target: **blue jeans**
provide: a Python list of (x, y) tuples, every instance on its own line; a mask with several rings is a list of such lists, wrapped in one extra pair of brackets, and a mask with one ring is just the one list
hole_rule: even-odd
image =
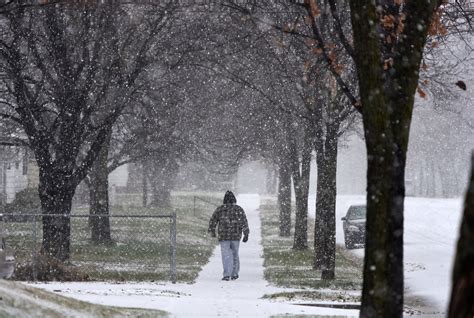
[(239, 271), (240, 267), (239, 254), (239, 245), (240, 241), (220, 241), (221, 250), (223, 267), (224, 270), (223, 277), (238, 276)]

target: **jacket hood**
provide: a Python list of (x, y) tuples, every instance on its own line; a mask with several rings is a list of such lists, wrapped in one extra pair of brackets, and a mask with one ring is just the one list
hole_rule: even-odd
[(227, 191), (225, 194), (223, 202), (225, 204), (236, 204), (236, 200), (235, 196), (232, 191)]

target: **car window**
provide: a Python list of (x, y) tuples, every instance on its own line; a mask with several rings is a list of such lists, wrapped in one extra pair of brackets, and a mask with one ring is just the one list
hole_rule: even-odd
[(365, 219), (366, 217), (366, 207), (364, 206), (358, 206), (354, 207), (351, 207), (348, 212), (348, 219)]

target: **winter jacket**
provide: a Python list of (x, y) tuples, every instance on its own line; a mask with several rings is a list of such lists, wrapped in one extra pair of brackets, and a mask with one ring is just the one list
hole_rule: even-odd
[(247, 237), (249, 233), (249, 229), (247, 219), (244, 210), (239, 206), (234, 203), (229, 203), (221, 205), (217, 208), (211, 217), (208, 230), (212, 236), (215, 236), (215, 230), (218, 225), (218, 241), (233, 240), (240, 240), (242, 236), (242, 232)]

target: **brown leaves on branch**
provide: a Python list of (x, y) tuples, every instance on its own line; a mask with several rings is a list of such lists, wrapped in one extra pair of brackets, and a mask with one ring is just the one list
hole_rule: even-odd
[(323, 52), (323, 50), (318, 46), (318, 42), (314, 39), (306, 39), (305, 42), (306, 44), (309, 48), (312, 53), (317, 55), (321, 55)]
[(337, 74), (341, 75), (345, 68), (346, 67), (342, 64), (337, 63), (337, 64), (334, 65), (334, 69)]
[(383, 69), (386, 70), (387, 70), (393, 66), (393, 58), (388, 58), (390, 59), (386, 59), (384, 62)]
[(428, 69), (428, 65), (423, 61), (421, 65), (421, 67), (423, 71), (427, 71)]
[(300, 25), (298, 22), (298, 20), (297, 18), (294, 22), (290, 23), (290, 22), (285, 24), (281, 29), (284, 33), (291, 33), (296, 31)]
[(426, 94), (418, 85), (417, 90), (417, 92), (421, 98), (424, 98), (422, 99), (426, 98)]
[(429, 28), (428, 33), (430, 36), (434, 36), (438, 35), (440, 36), (444, 36), (447, 34), (447, 30), (446, 26), (442, 20), (443, 11), (443, 7), (440, 7), (435, 13), (431, 24)]
[(319, 7), (316, 2), (316, 0), (309, 0), (309, 2), (311, 10), (311, 14), (313, 18), (318, 17), (321, 13), (321, 11)]
[(404, 23), (406, 19), (406, 15), (405, 13), (401, 13), (398, 18), (398, 22), (397, 27), (396, 34), (399, 35), (403, 32), (405, 24)]
[(380, 21), (383, 27), (386, 28), (393, 28), (395, 24), (395, 17), (392, 15), (384, 15), (381, 19)]
[(318, 47), (314, 47), (313, 49), (312, 47), (312, 52), (317, 55), (321, 55), (323, 52), (323, 50), (322, 49)]
[(387, 36), (385, 40), (389, 43), (390, 43), (402, 33), (404, 28), (404, 24), (406, 17), (407, 16), (403, 13), (399, 13), (401, 14), (395, 16), (390, 14), (388, 15), (384, 15), (380, 18), (380, 22), (383, 27), (388, 30), (393, 29), (391, 34)]
[(334, 45), (329, 44), (325, 47), (329, 49), (328, 56), (329, 63), (333, 69), (335, 73), (341, 75), (345, 68), (345, 65), (341, 63), (338, 62), (338, 58), (337, 55), (333, 49), (335, 48), (335, 45)]

